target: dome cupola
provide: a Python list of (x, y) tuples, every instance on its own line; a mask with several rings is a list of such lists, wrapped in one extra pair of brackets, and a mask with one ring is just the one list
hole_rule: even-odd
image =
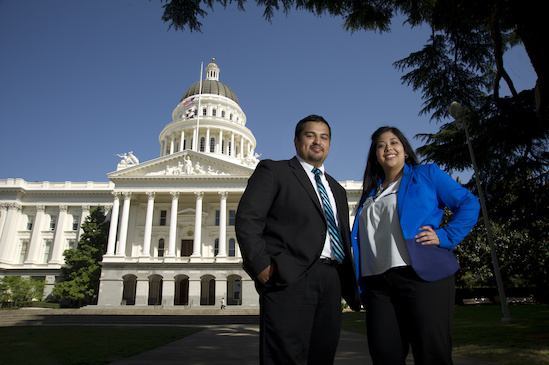
[(256, 140), (252, 133), (246, 126), (246, 116), (240, 107), (238, 99), (231, 88), (219, 80), (220, 69), (213, 58), (205, 70), (205, 79), (195, 83), (187, 89), (180, 102), (172, 113), (172, 120), (160, 133), (159, 140), (161, 147), (161, 156), (192, 150), (198, 152), (212, 154), (221, 159), (250, 166), (257, 164), (257, 156), (254, 152), (256, 145)]

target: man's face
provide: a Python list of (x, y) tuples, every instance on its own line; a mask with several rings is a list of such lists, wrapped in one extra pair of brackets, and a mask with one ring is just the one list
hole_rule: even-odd
[(328, 127), (325, 123), (312, 121), (305, 123), (304, 128), (299, 137), (299, 139), (294, 137), (294, 142), (296, 149), (296, 154), (308, 163), (317, 168), (321, 166), (328, 155), (330, 146), (330, 131)]

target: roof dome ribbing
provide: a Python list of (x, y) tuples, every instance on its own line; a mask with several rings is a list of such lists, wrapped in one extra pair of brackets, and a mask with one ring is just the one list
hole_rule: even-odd
[(211, 94), (223, 96), (228, 98), (234, 101), (239, 104), (238, 98), (232, 89), (228, 86), (219, 80), (219, 68), (214, 62), (215, 59), (212, 59), (212, 61), (206, 68), (206, 79), (201, 81), (197, 82), (188, 88), (181, 99), (181, 102), (188, 97), (200, 94), (200, 84), (202, 84), (202, 90), (201, 94)]

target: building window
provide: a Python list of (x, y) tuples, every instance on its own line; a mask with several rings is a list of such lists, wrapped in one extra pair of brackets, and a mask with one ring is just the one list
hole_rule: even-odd
[(232, 148), (231, 143), (230, 141), (228, 144), (228, 150), (227, 154), (230, 155), (231, 155), (231, 146)]
[(56, 227), (57, 215), (51, 215), (50, 218), (50, 230), (53, 231), (54, 231)]
[(220, 153), (223, 154), (225, 149), (225, 142), (223, 139), (221, 142), (221, 149)]
[(217, 238), (215, 239), (214, 250), (214, 256), (217, 256), (219, 252), (219, 239)]
[(181, 245), (181, 257), (189, 257), (192, 255), (193, 251), (193, 240), (182, 240)]
[(235, 224), (235, 220), (236, 210), (229, 210), (229, 226), (234, 226)]
[(215, 117), (217, 113), (216, 114), (216, 109), (213, 109), (212, 112), (212, 116), (214, 116)]
[(28, 217), (27, 215), (27, 221), (26, 230), (31, 231), (32, 229), (33, 224), (34, 220), (34, 216), (33, 215), (29, 215)]
[(164, 257), (165, 247), (165, 240), (162, 238), (161, 238), (158, 243), (158, 257)]
[(220, 224), (220, 210), (216, 210), (215, 219), (215, 226), (219, 226)]
[(215, 152), (215, 138), (212, 137), (210, 141), (210, 152)]
[(232, 120), (233, 119), (233, 115), (231, 112), (229, 119)]
[(29, 245), (29, 240), (22, 240), (21, 243), (21, 249), (19, 259), (19, 263), (22, 265), (27, 258)]
[(237, 276), (232, 276), (227, 279), (227, 305), (242, 305), (242, 299), (241, 278)]
[(203, 110), (203, 116), (206, 116), (207, 114), (207, 110), (205, 107)]
[(68, 249), (71, 249), (76, 250), (77, 248), (77, 241), (73, 239), (71, 239), (67, 241), (67, 245)]
[(44, 250), (43, 263), (47, 263), (50, 261), (51, 257), (53, 242), (52, 240), (45, 240)]
[(200, 140), (200, 152), (205, 152), (205, 139), (203, 136)]
[(73, 216), (72, 230), (75, 231), (77, 231), (79, 226), (79, 221), (80, 217), (78, 216)]
[(221, 113), (221, 117), (224, 118), (225, 118), (225, 111), (222, 111)]
[(187, 149), (186, 148), (186, 139), (184, 139), (183, 142), (183, 150)]
[(166, 226), (167, 218), (167, 210), (161, 210), (160, 213), (160, 226)]
[(229, 241), (229, 249), (228, 256), (231, 257), (236, 257), (236, 242), (234, 238), (231, 238)]

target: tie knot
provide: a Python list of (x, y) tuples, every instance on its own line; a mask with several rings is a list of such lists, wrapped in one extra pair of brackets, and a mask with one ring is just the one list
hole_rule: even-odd
[(317, 176), (320, 177), (321, 173), (322, 173), (320, 169), (316, 168), (313, 168), (312, 172)]

